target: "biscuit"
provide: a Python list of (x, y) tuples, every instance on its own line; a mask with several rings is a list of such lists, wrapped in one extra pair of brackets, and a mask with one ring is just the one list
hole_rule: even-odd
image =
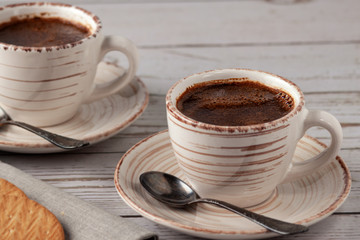
[(60, 223), (55, 216), (50, 211), (40, 204), (30, 199), (20, 190), (13, 189), (14, 185), (1, 182), (0, 185), (1, 189), (6, 189), (6, 187), (10, 186), (6, 194), (0, 194), (0, 235), (2, 240), (19, 239), (26, 239), (33, 240), (31, 239), (48, 240), (62, 240), (65, 238), (63, 229)]
[(4, 179), (0, 178), (0, 195), (4, 195), (19, 196), (26, 196), (24, 192), (22, 191), (17, 187), (11, 183)]

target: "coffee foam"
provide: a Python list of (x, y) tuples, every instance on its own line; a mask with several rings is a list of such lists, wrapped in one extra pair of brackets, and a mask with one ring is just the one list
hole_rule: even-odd
[[(215, 86), (220, 89), (216, 90), (207, 92), (205, 91), (201, 92), (201, 95), (196, 96), (197, 101), (202, 102), (202, 107), (210, 109), (212, 108), (223, 107), (246, 106), (252, 104), (261, 105), (266, 103), (275, 99), (279, 102), (284, 110), (290, 110), (293, 106), (293, 99), (289, 95), (284, 92), (279, 92), (276, 90), (267, 87), (263, 85), (261, 86), (265, 91), (263, 92), (256, 89), (252, 89), (245, 94), (232, 94), (221, 88), (220, 84)], [(266, 90), (274, 94), (269, 94), (265, 92)], [(241, 84), (246, 84), (246, 81)], [(236, 82), (231, 84), (237, 84)]]
[(219, 80), (212, 82), (208, 82), (195, 85), (187, 89), (183, 95), (179, 98), (177, 106), (179, 110), (189, 117), (202, 122), (211, 123), (217, 125), (249, 125), (272, 121), (285, 115), (292, 110), (294, 103), (292, 97), (288, 94), (278, 89), (272, 88), (257, 82), (249, 81), (234, 81)]

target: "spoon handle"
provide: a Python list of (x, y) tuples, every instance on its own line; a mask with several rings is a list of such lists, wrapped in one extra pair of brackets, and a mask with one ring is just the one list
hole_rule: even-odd
[(4, 124), (5, 123), (15, 125), (22, 128), (27, 130), (45, 139), (51, 143), (61, 148), (66, 149), (74, 149), (83, 147), (89, 145), (89, 142), (74, 139), (55, 134), (39, 128), (33, 126), (26, 123), (15, 121), (9, 120), (11, 121), (4, 121), (0, 123)]
[(282, 221), (261, 215), (250, 211), (243, 208), (238, 207), (229, 203), (218, 200), (203, 198), (198, 198), (190, 203), (200, 203), (198, 202), (206, 203), (218, 206), (240, 215), (262, 226), (267, 229), (282, 235), (299, 233), (307, 231), (308, 227), (299, 224), (295, 224)]

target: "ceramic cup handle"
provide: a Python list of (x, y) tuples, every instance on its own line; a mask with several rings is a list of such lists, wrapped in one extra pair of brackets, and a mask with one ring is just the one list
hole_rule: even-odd
[(107, 53), (111, 51), (118, 51), (123, 53), (127, 58), (129, 63), (129, 67), (124, 75), (118, 78), (117, 78), (110, 82), (102, 84), (96, 84), (93, 92), (87, 100), (86, 98), (86, 102), (91, 102), (107, 96), (111, 95), (115, 93), (124, 87), (133, 80), (138, 66), (138, 54), (137, 49), (134, 43), (128, 39), (120, 36), (106, 36), (103, 41), (101, 49), (99, 61), (102, 60), (103, 56)]
[(286, 176), (283, 182), (291, 181), (302, 176), (310, 174), (320, 167), (330, 162), (335, 158), (337, 154), (340, 149), (341, 144), (343, 135), (341, 126), (338, 120), (332, 115), (324, 111), (309, 111), (305, 109), (307, 111), (307, 115), (304, 121), (304, 128), (301, 136), (303, 136), (308, 129), (315, 126), (319, 126), (324, 128), (330, 132), (331, 138), (331, 142), (330, 146), (318, 155), (310, 159), (306, 160), (302, 162), (293, 162), (292, 167)]

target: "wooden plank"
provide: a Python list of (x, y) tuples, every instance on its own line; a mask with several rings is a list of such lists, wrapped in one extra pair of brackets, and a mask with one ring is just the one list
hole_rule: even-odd
[[(359, 227), (360, 223), (360, 219), (357, 215), (338, 214), (332, 215), (320, 222), (310, 227), (309, 231), (305, 233), (290, 236), (276, 237), (276, 239), (283, 239), (289, 240), (293, 239), (300, 240), (328, 240), (351, 239), (357, 239), (360, 235), (360, 231)], [(179, 233), (178, 232), (154, 223), (149, 220), (142, 218), (127, 218), (128, 220), (138, 224), (158, 234), (160, 239), (173, 240), (195, 240), (200, 238), (191, 237), (191, 236)]]
[(187, 2), (140, 4), (81, 4), (81, 6), (97, 14), (103, 21), (106, 33), (126, 35), (140, 46), (146, 47), (187, 45), (192, 46), (205, 45), (233, 45), (239, 44), (243, 45), (274, 44), (294, 44), (313, 43), (324, 44), (331, 42), (345, 43), (359, 40), (360, 31), (355, 31), (353, 25), (360, 22), (360, 3), (355, 0), (345, 0), (340, 4), (335, 0), (315, 0), (311, 1), (293, 1), (293, 4), (274, 4), (275, 1), (236, 1), (200, 2)]
[[(138, 72), (139, 77), (144, 81), (151, 93), (156, 94), (166, 94), (167, 90), (177, 81), (184, 77), (200, 72), (213, 69), (230, 68), (247, 68), (261, 70), (273, 73), (287, 78), (295, 83), (306, 93), (331, 92), (349, 92), (360, 91), (360, 44), (339, 45), (333, 44), (327, 45), (269, 46), (212, 47), (194, 48), (178, 48), (140, 49), (140, 64)], [(106, 58), (111, 61), (116, 61), (116, 56), (110, 55)], [(359, 98), (358, 94), (354, 95)]]
[[(110, 4), (131, 3), (159, 3), (184, 2), (193, 2), (193, 0), (101, 0), (101, 4)], [(89, 4), (99, 4), (99, 0), (63, 0), (62, 3), (67, 3), (72, 5)], [(21, 0), (3, 0), (0, 2), (4, 5), (16, 3), (22, 3), (25, 1)], [(220, 0), (195, 0), (198, 2), (215, 2)], [(240, 1), (247, 1), (245, 0), (237, 0)], [(283, 0), (286, 1), (288, 0)]]

